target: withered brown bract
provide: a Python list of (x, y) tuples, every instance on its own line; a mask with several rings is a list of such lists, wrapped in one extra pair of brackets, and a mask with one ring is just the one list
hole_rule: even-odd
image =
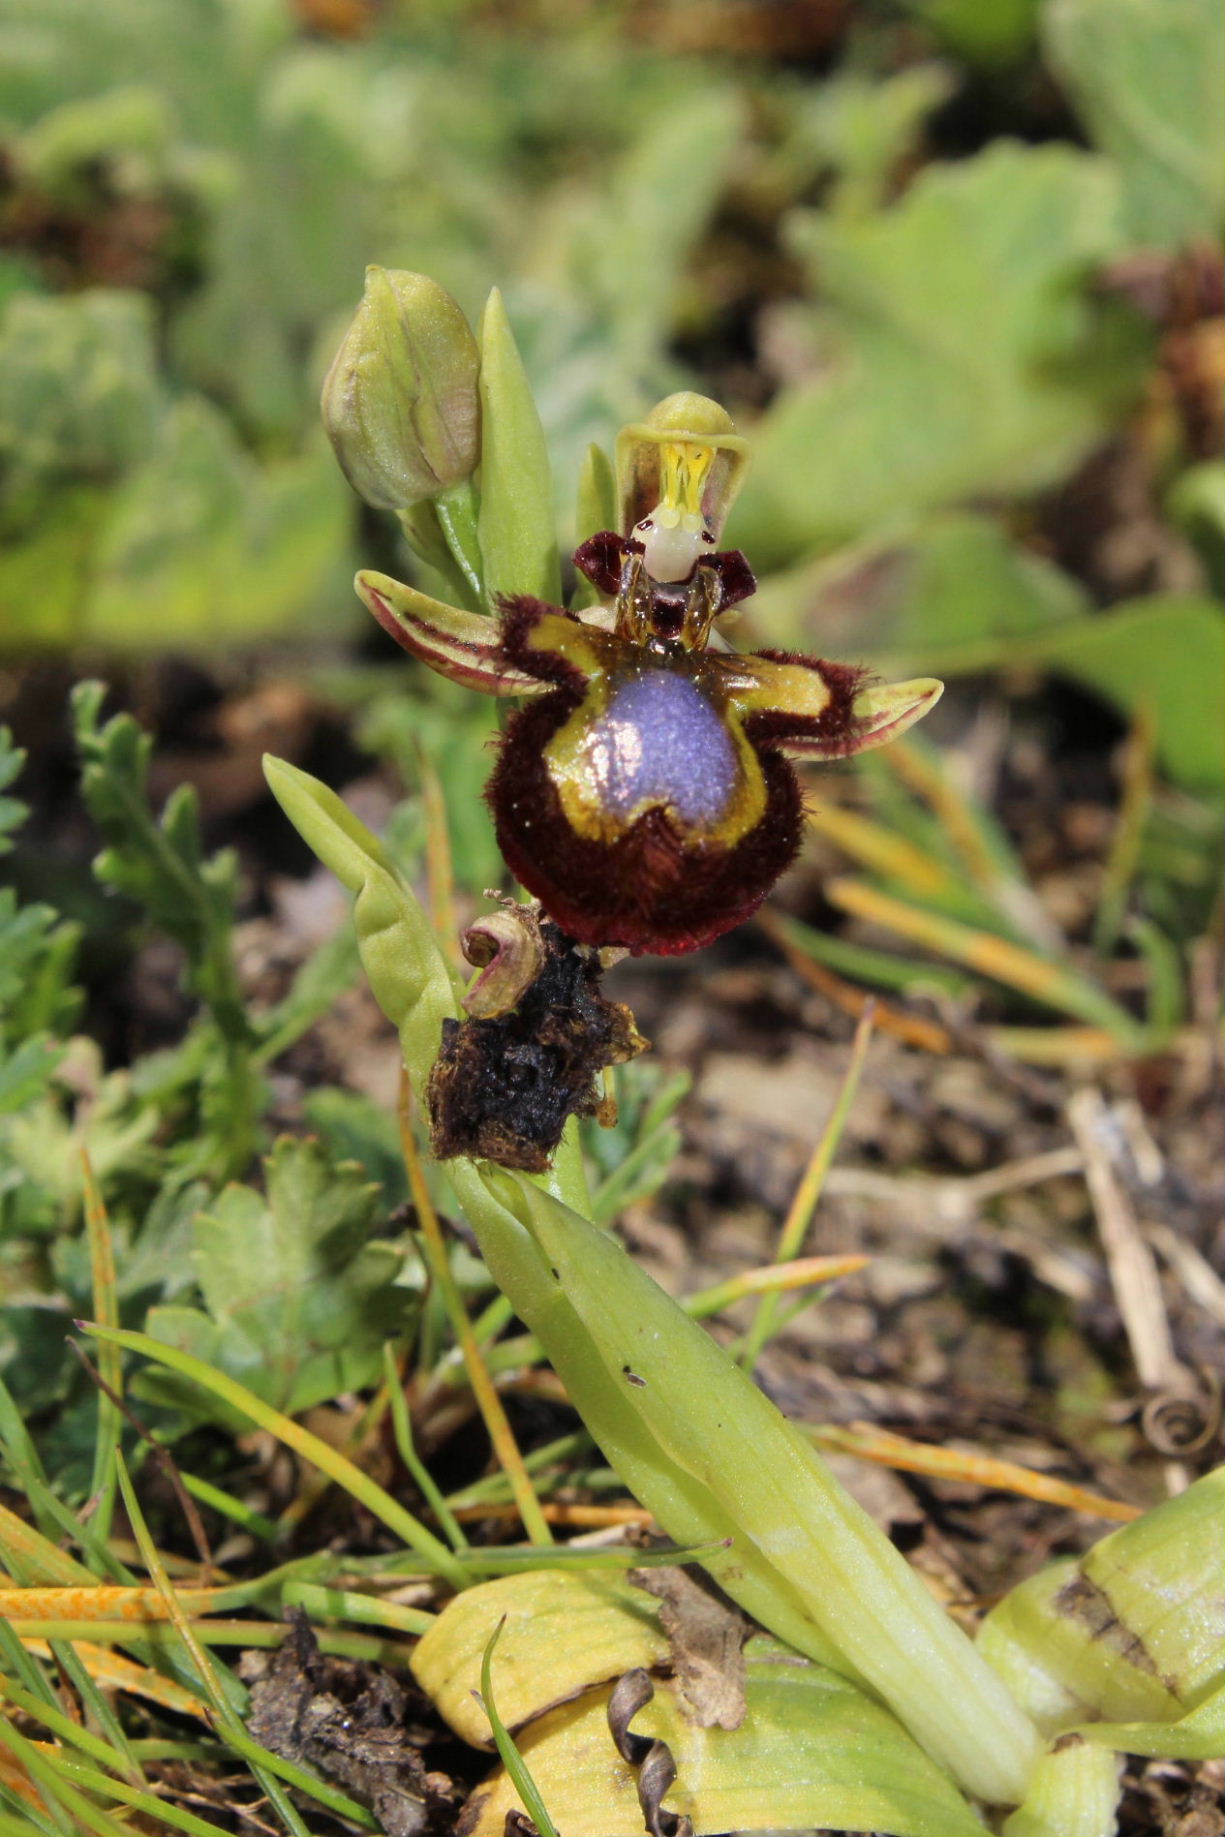
[(498, 1016), (444, 1021), (441, 1049), (427, 1088), (433, 1152), (441, 1160), (465, 1156), (528, 1172), (545, 1172), (558, 1145), (568, 1116), (601, 1114), (599, 1075), (605, 1066), (624, 1062), (647, 1049), (627, 1006), (608, 1002), (600, 992), (601, 967), (597, 952), (576, 948), (555, 923), (546, 922), (539, 928), (544, 948), (542, 968), (511, 1010)]

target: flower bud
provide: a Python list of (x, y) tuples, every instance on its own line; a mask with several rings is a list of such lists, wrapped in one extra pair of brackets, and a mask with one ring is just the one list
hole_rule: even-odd
[(326, 377), (322, 397), (323, 420), (343, 471), (358, 494), (376, 509), (403, 509), (462, 482), (474, 472), (479, 456), (478, 346), (456, 300), (435, 282), (422, 275), (372, 266), (367, 269), (364, 297)]

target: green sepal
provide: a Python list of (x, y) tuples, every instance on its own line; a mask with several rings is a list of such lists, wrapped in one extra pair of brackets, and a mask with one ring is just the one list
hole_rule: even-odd
[[(618, 512), (615, 474), (610, 459), (601, 447), (593, 443), (588, 446), (580, 473), (577, 491), (576, 530), (577, 543), (581, 545), (591, 536), (606, 530), (616, 530)], [(580, 574), (571, 604), (571, 610), (578, 611), (599, 603), (600, 596), (594, 585)]]
[(550, 466), (543, 428), (499, 290), (491, 291), (479, 327), (481, 423), (479, 542), (484, 564), (486, 593), (492, 608), (503, 594), (530, 594), (556, 605), (561, 591)]

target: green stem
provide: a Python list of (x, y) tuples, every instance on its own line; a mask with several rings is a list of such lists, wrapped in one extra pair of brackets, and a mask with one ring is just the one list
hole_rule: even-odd
[(478, 532), (479, 498), (472, 481), (468, 479), (439, 493), (433, 501), (438, 521), (451, 556), (477, 608), (485, 606), (485, 588), (482, 555)]

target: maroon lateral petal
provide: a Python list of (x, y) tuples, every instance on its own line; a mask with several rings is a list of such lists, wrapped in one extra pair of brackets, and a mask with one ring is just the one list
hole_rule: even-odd
[(560, 689), (516, 713), (509, 725), (486, 794), (494, 818), (499, 847), (512, 872), (566, 933), (591, 946), (622, 946), (637, 954), (677, 955), (699, 948), (750, 916), (798, 852), (802, 834), (802, 805), (798, 783), (789, 762), (771, 748), (757, 748), (767, 790), (766, 810), (757, 825), (729, 849), (709, 840), (686, 848), (682, 830), (664, 808), (651, 808), (611, 844), (583, 837), (569, 823), (543, 757), (544, 749), (581, 698), (571, 689)]
[(806, 716), (782, 709), (758, 708), (748, 711), (744, 718), (745, 733), (754, 745), (786, 745), (788, 740), (819, 739), (831, 754), (853, 754), (865, 723), (854, 715), (854, 701), (873, 674), (866, 667), (833, 662), (794, 652), (761, 649), (751, 654), (772, 662), (811, 669), (820, 676), (831, 696), (828, 704), (818, 716)]
[(704, 557), (701, 564), (714, 570), (718, 575), (721, 587), (720, 612), (727, 610), (754, 594), (757, 588), (756, 578), (745, 556), (738, 550), (727, 550)]
[[(620, 588), (623, 562), (630, 546), (626, 539), (612, 530), (598, 532), (579, 545), (572, 557), (575, 566), (606, 596), (615, 596)], [(642, 544), (633, 544), (635, 550), (642, 552)]]

